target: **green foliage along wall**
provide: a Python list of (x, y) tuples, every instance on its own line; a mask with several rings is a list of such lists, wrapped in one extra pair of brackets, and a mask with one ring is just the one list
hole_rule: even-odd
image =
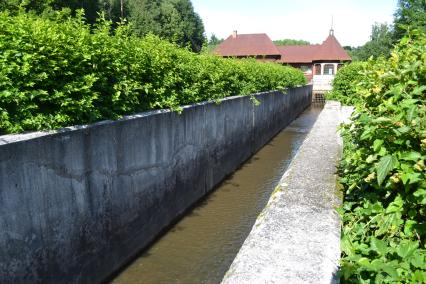
[(224, 97), (235, 95), (247, 95), (255, 92), (279, 89), (305, 84), (305, 78), (299, 70), (272, 63), (260, 63), (253, 60), (243, 60), (225, 59), (206, 54), (198, 55), (186, 49), (182, 49), (153, 35), (142, 38), (132, 35), (129, 26), (118, 26), (112, 33), (110, 21), (100, 21), (94, 28), (84, 23), (82, 12), (75, 19), (64, 11), (41, 17), (33, 14), (19, 13), (13, 16), (6, 12), (0, 12), (0, 133), (13, 133), (27, 130), (48, 129), (109, 119), (116, 119), (123, 115), (152, 109), (167, 108), (179, 109), (180, 105), (209, 100), (219, 100)]
[(365, 62), (353, 62), (341, 68), (333, 80), (332, 84), (333, 88), (330, 92), (325, 95), (328, 100), (337, 100), (341, 102), (346, 105), (354, 105), (362, 101), (357, 91), (358, 86), (364, 77), (364, 73), (366, 66), (367, 66)]
[(340, 180), (345, 193), (343, 206), (341, 210), (343, 220), (342, 241), (343, 258), (341, 265), (342, 283), (426, 283), (426, 168), (425, 164), (426, 156), (426, 34), (416, 31), (401, 40), (389, 59), (369, 60), (366, 64), (361, 81), (355, 76), (356, 92), (359, 99), (351, 123), (343, 128), (344, 142), (344, 157), (339, 170)]

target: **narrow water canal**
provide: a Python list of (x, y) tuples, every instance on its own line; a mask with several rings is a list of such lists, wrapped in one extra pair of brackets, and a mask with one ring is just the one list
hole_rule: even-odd
[(203, 201), (190, 212), (137, 259), (120, 273), (111, 283), (117, 284), (144, 283), (219, 283), (226, 272), (250, 231), (258, 215), (267, 203), (270, 195), (278, 183), (316, 119), (322, 108), (317, 107), (311, 107), (271, 141), (226, 180)]

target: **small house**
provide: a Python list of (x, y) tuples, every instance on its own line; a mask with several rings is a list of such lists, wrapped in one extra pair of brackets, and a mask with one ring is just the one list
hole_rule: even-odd
[(276, 46), (266, 34), (237, 34), (236, 31), (216, 48), (214, 52), (223, 57), (231, 57), (242, 58), (253, 57), (259, 60), (268, 61), (285, 64), (301, 69), (304, 73), (308, 81), (313, 84), (313, 88), (314, 98), (318, 97), (322, 98), (324, 93), (332, 89), (332, 81), (339, 68), (346, 62), (350, 62), (351, 58), (342, 47), (334, 35), (333, 29), (331, 29), (329, 34), (325, 41), (321, 44), (309, 45), (298, 45)]

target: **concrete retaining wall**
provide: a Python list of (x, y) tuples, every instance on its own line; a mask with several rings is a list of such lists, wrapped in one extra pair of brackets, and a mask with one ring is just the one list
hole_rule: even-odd
[(148, 244), (169, 224), (209, 191), (297, 116), (311, 101), (311, 85), (289, 90), (287, 94), (273, 92), (254, 95), (262, 104), (254, 106), (249, 97), (234, 97), (226, 99), (220, 104), (208, 102), (185, 107), (182, 114), (161, 110), (128, 117), (118, 121), (109, 121), (47, 133), (35, 133), (0, 137), (0, 283), (97, 283), (116, 270)]

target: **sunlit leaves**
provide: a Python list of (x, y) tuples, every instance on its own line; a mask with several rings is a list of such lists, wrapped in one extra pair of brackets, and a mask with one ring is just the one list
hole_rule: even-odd
[(390, 59), (369, 60), (364, 67), (362, 80), (357, 77), (353, 79), (357, 86), (356, 109), (351, 124), (343, 127), (344, 153), (340, 168), (340, 178), (345, 194), (345, 200), (340, 211), (343, 220), (342, 237), (342, 249), (343, 255), (341, 268), (342, 282), (357, 283), (426, 283), (425, 248), (426, 224), (426, 165), (426, 36), (414, 31), (410, 38), (405, 38), (393, 52)]
[(218, 101), (224, 97), (236, 95), (247, 95), (257, 92), (280, 89), (305, 84), (305, 79), (302, 72), (293, 68), (271, 63), (261, 63), (251, 59), (247, 60), (224, 59), (216, 56), (205, 54), (198, 55), (151, 35), (141, 38), (131, 35), (131, 27), (123, 24), (111, 30), (112, 23), (100, 16), (95, 27), (88, 26), (81, 11), (73, 18), (65, 11), (39, 16), (32, 14), (18, 13), (13, 16), (4, 11), (0, 13), (0, 134), (21, 132), (28, 130), (50, 129), (77, 124), (89, 123), (105, 119), (116, 119), (124, 115), (151, 109), (168, 108), (179, 110), (181, 105), (209, 100)]

